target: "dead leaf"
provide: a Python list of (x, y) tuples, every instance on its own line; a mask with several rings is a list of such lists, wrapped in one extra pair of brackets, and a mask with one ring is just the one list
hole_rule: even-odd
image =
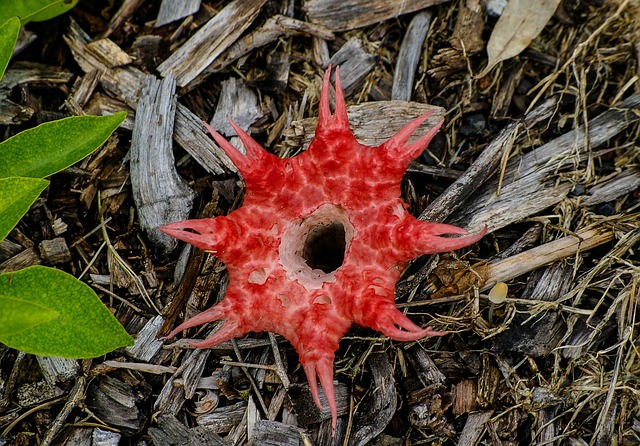
[(480, 73), (479, 77), (485, 76), (496, 64), (519, 54), (539, 35), (558, 7), (560, 0), (542, 0), (538, 1), (522, 0), (510, 0), (504, 10), (500, 18), (496, 24), (487, 45), (487, 49), (489, 60), (487, 67)]

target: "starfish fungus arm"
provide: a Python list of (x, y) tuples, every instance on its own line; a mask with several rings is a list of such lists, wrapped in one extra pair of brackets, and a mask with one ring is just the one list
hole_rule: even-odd
[(343, 128), (349, 129), (348, 119), (344, 94), (341, 84), (340, 77), (340, 67), (337, 65), (335, 73), (335, 101), (334, 120), (338, 127)]
[(251, 176), (253, 174), (261, 173), (277, 160), (278, 158), (268, 152), (247, 133), (231, 120), (230, 123), (241, 140), (245, 148), (246, 155), (242, 153), (225, 138), (207, 123), (203, 123), (218, 145), (224, 150), (225, 154), (229, 157), (243, 177)]
[(169, 224), (158, 228), (161, 231), (169, 235), (178, 239), (194, 245), (203, 250), (215, 253), (224, 261), (224, 258), (218, 255), (218, 250), (227, 246), (226, 241), (228, 235), (233, 229), (235, 225), (229, 218), (221, 217), (213, 218), (186, 220)]
[(377, 314), (376, 328), (385, 335), (392, 339), (405, 342), (418, 340), (425, 337), (438, 336), (442, 336), (447, 334), (447, 332), (441, 332), (434, 330), (430, 327), (424, 328), (419, 327), (398, 310), (394, 307), (390, 307), (385, 312)]
[(330, 105), (330, 85), (331, 65), (329, 65), (324, 75), (319, 104), (318, 122), (315, 134), (316, 137), (324, 135), (332, 135), (337, 131), (344, 131), (349, 132), (349, 125), (344, 94), (341, 86), (339, 65), (335, 71), (335, 109), (332, 116)]
[(397, 226), (394, 231), (395, 245), (404, 250), (407, 260), (423, 254), (433, 254), (452, 251), (466, 247), (475, 243), (481, 239), (487, 232), (487, 227), (478, 233), (469, 235), (462, 237), (441, 237), (441, 235), (450, 234), (455, 234), (464, 235), (469, 233), (465, 230), (456, 226), (440, 223), (434, 223), (418, 220), (414, 218), (407, 218), (404, 223)]
[(245, 333), (238, 330), (238, 328), (235, 322), (225, 321), (221, 327), (210, 337), (202, 341), (198, 342), (190, 342), (191, 345), (198, 348), (209, 348), (217, 345), (233, 338), (240, 336)]
[[(407, 124), (398, 132), (383, 144), (380, 149), (384, 149), (391, 157), (410, 160), (416, 158), (426, 147), (442, 125), (443, 121), (440, 122), (417, 141), (411, 145), (406, 145), (409, 139), (434, 111), (430, 111), (414, 119)], [(413, 150), (406, 150), (410, 147)]]
[(318, 114), (318, 122), (317, 124), (316, 135), (320, 129), (326, 128), (329, 124), (331, 116), (330, 103), (329, 93), (330, 87), (330, 81), (331, 65), (329, 65), (324, 75), (323, 79), (323, 83), (320, 95), (319, 107)]
[(224, 314), (221, 308), (217, 305), (206, 310), (187, 320), (181, 324), (176, 327), (172, 332), (167, 335), (167, 338), (172, 338), (180, 332), (192, 327), (206, 323), (216, 321), (224, 318)]
[(317, 381), (319, 379), (328, 404), (332, 419), (332, 429), (333, 435), (335, 435), (337, 423), (337, 405), (335, 399), (335, 390), (333, 380), (333, 353), (330, 357), (322, 357), (315, 361), (308, 361), (303, 365), (309, 384), (311, 394), (314, 402), (321, 411), (323, 410), (319, 397)]

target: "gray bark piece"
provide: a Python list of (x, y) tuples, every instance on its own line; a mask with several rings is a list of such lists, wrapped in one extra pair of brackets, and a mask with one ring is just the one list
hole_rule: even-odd
[(235, 78), (231, 78), (222, 82), (222, 89), (216, 110), (210, 124), (218, 132), (227, 137), (235, 136), (236, 134), (229, 121), (232, 120), (243, 130), (247, 131), (251, 125), (264, 115), (260, 109), (258, 97), (255, 91), (251, 88), (247, 86), (243, 80)]
[(201, 0), (182, 0), (178, 1), (172, 0), (163, 0), (160, 7), (154, 28), (157, 28), (181, 19), (195, 13), (199, 10), (201, 4)]
[(59, 383), (71, 382), (76, 377), (80, 370), (80, 367), (77, 360), (69, 358), (55, 357), (36, 356), (39, 365), (46, 382), (50, 385), (53, 386)]
[(408, 27), (399, 51), (395, 69), (391, 96), (392, 100), (401, 100), (410, 101), (413, 89), (415, 77), (415, 73), (422, 53), (422, 47), (431, 22), (432, 15), (431, 11), (421, 11), (415, 15)]
[(249, 439), (249, 444), (255, 446), (298, 446), (302, 444), (301, 429), (275, 421), (263, 420), (258, 420), (253, 429), (253, 433)]
[(162, 413), (157, 418), (158, 428), (149, 428), (149, 434), (155, 446), (228, 446), (228, 444), (218, 435), (212, 431), (202, 427), (197, 426), (193, 428), (188, 428), (184, 425), (173, 415)]
[(362, 402), (361, 409), (355, 418), (353, 431), (349, 442), (349, 446), (364, 446), (385, 429), (396, 412), (397, 404), (397, 393), (393, 374), (393, 370), (386, 353), (373, 353), (366, 359), (371, 371), (373, 382), (370, 391)]
[[(409, 145), (416, 141), (425, 134), (444, 117), (445, 110), (440, 107), (416, 102), (396, 101), (377, 101), (348, 106), (347, 110), (350, 126), (356, 138), (361, 144), (376, 147), (384, 143), (413, 119), (429, 112), (433, 112), (408, 140)], [(291, 147), (300, 147), (307, 148), (314, 136), (318, 118), (306, 118), (301, 120), (292, 122), (289, 129), (284, 131), (285, 139), (284, 144)]]
[(157, 68), (163, 77), (170, 75), (176, 78), (178, 85), (183, 87), (193, 80), (225, 50), (238, 39), (243, 32), (255, 19), (266, 0), (236, 0), (229, 4), (208, 22), (190, 39), (161, 64)]
[(465, 199), (473, 193), (477, 193), (478, 188), (493, 174), (500, 164), (502, 158), (509, 153), (517, 137), (523, 132), (551, 116), (556, 107), (556, 99), (549, 99), (526, 116), (520, 121), (513, 122), (503, 129), (498, 135), (483, 151), (469, 168), (422, 212), (418, 219), (429, 221), (442, 222), (465, 202)]
[(375, 56), (364, 49), (363, 42), (359, 38), (355, 37), (348, 41), (331, 57), (330, 62), (333, 66), (340, 66), (342, 88), (346, 97), (355, 91), (375, 65)]
[(122, 435), (116, 432), (109, 431), (97, 428), (92, 431), (92, 446), (118, 446), (120, 442)]
[(198, 425), (206, 427), (212, 431), (218, 433), (224, 433), (228, 432), (236, 426), (241, 423), (242, 419), (245, 415), (247, 408), (247, 403), (243, 401), (237, 403), (221, 407), (218, 407), (211, 412), (197, 418)]
[(125, 349), (130, 356), (142, 362), (149, 362), (163, 346), (164, 342), (158, 338), (158, 334), (164, 322), (164, 318), (161, 316), (157, 316), (150, 319), (138, 334), (135, 341), (134, 345)]
[(486, 425), (491, 417), (493, 411), (484, 411), (482, 412), (472, 412), (468, 417), (458, 442), (458, 446), (474, 446), (478, 444), (485, 429)]
[(410, 1), (368, 0), (305, 0), (302, 7), (311, 22), (323, 25), (334, 31), (345, 31), (377, 23), (448, 1), (449, 0), (414, 0)]
[(624, 170), (614, 177), (592, 187), (589, 191), (588, 196), (582, 203), (585, 206), (591, 206), (614, 200), (621, 196), (640, 188), (640, 169), (632, 167)]
[(414, 368), (419, 379), (425, 388), (431, 388), (440, 389), (445, 387), (446, 377), (438, 368), (426, 351), (418, 344), (407, 350), (407, 358)]
[(131, 144), (131, 175), (132, 189), (139, 216), (140, 226), (147, 235), (150, 241), (160, 249), (163, 255), (171, 252), (178, 243), (175, 239), (159, 231), (156, 227), (188, 218), (194, 197), (194, 193), (177, 173), (172, 148), (172, 139), (176, 108), (175, 81), (170, 76), (160, 81), (149, 75), (137, 109)]

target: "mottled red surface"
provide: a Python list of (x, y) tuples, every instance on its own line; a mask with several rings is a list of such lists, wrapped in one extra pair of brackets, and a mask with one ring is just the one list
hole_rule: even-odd
[[(166, 233), (215, 254), (226, 264), (230, 278), (226, 296), (220, 303), (179, 325), (168, 337), (195, 325), (221, 320), (225, 322), (214, 335), (195, 345), (209, 347), (251, 331), (271, 331), (286, 337), (295, 347), (308, 378), (314, 400), (320, 408), (317, 383), (319, 379), (329, 403), (334, 429), (337, 417), (333, 381), (333, 360), (340, 340), (354, 322), (381, 332), (395, 340), (408, 341), (445, 334), (417, 326), (396, 309), (394, 298), (395, 285), (407, 261), (420, 255), (450, 251), (476, 243), (485, 233), (455, 238), (439, 237), (444, 234), (469, 234), (464, 229), (449, 225), (419, 221), (408, 213), (401, 197), (400, 183), (408, 164), (424, 150), (440, 127), (441, 122), (413, 144), (406, 144), (409, 138), (429, 115), (424, 115), (414, 120), (380, 147), (361, 146), (350, 131), (338, 70), (336, 74), (336, 108), (331, 116), (329, 101), (329, 69), (324, 78), (315, 137), (306, 151), (292, 158), (281, 159), (267, 152), (246, 133), (234, 125), (246, 149), (245, 156), (213, 129), (208, 130), (237, 167), (247, 187), (243, 206), (226, 216), (174, 223), (160, 228)], [(342, 265), (329, 273), (308, 267), (302, 255), (308, 232), (339, 222), (345, 230), (346, 248)]]

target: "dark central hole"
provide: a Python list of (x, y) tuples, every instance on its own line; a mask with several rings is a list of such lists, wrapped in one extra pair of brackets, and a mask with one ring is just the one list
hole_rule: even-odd
[(332, 222), (332, 224), (319, 226), (312, 229), (307, 236), (303, 250), (302, 257), (310, 268), (315, 269), (319, 269), (326, 273), (334, 271), (342, 265), (344, 259), (346, 244), (345, 230), (343, 225), (338, 222)]

